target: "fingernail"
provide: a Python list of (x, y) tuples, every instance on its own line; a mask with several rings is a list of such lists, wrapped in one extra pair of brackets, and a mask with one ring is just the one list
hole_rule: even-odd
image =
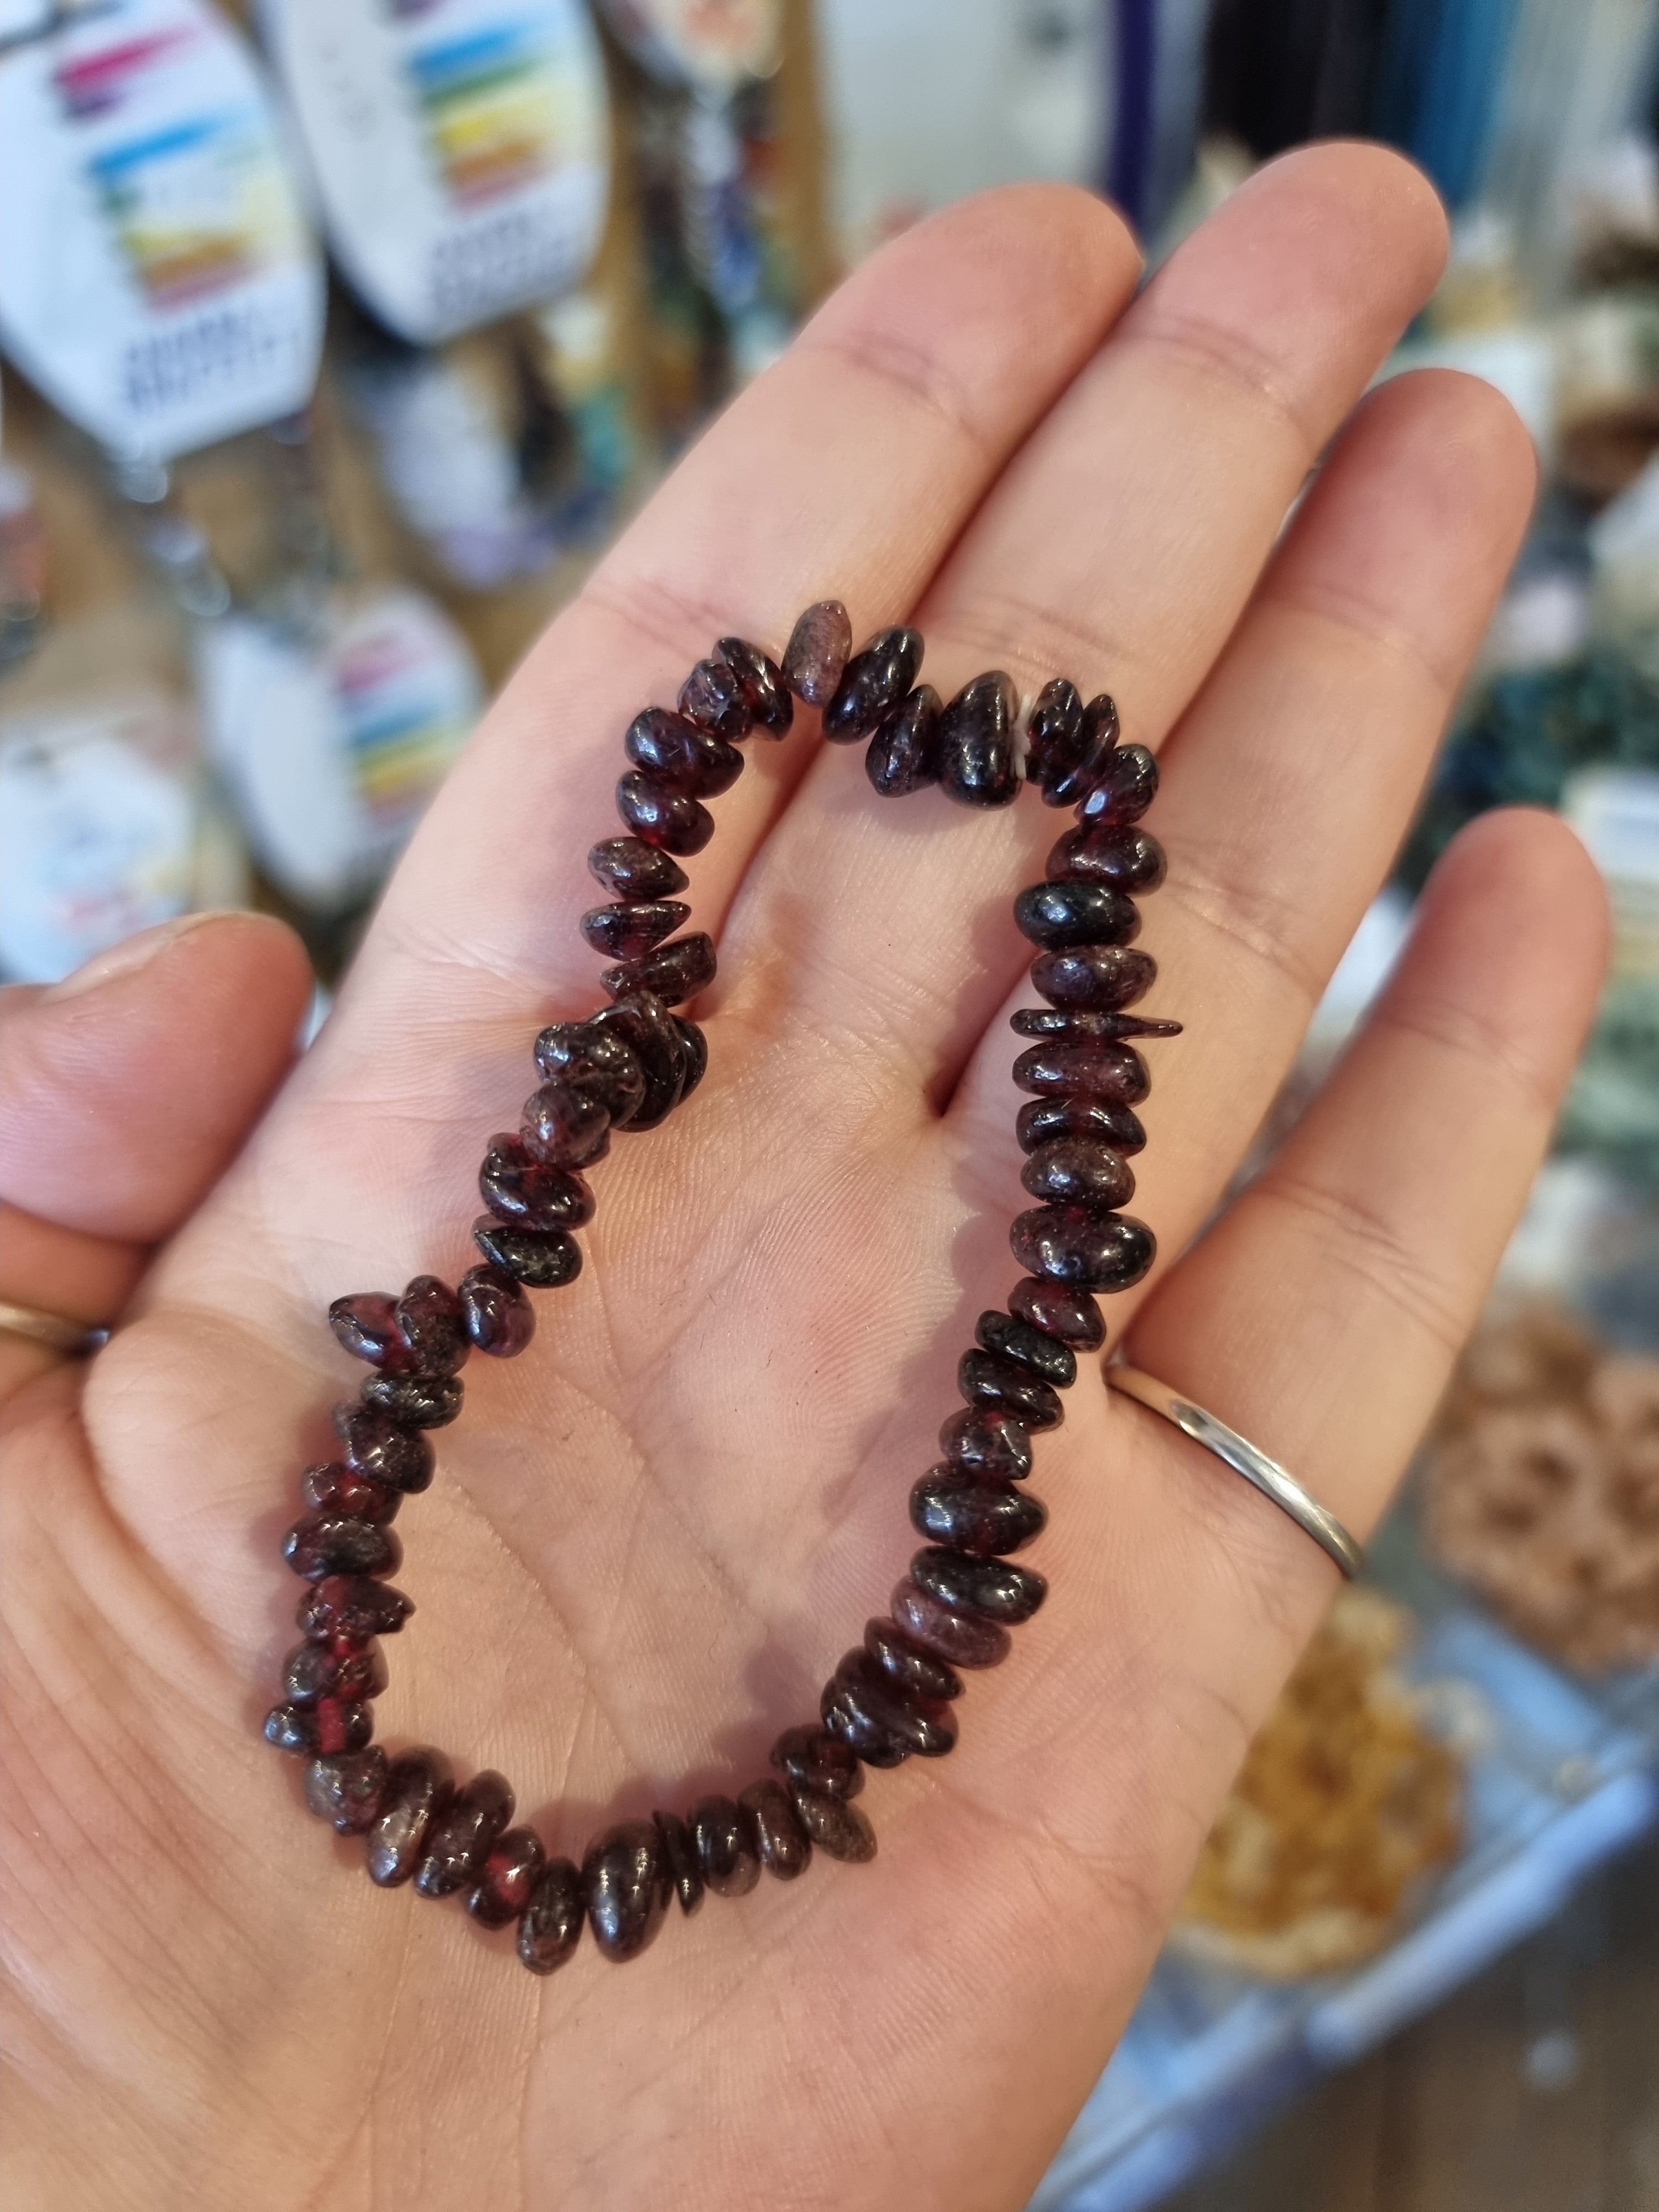
[(178, 940), (203, 924), (222, 918), (216, 911), (191, 913), (138, 933), (93, 957), (63, 980), (43, 991), (36, 1004), (52, 1003), (76, 996), (137, 972)]

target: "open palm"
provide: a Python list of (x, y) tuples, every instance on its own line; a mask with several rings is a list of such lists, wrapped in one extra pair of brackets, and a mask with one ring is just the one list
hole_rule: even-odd
[[(588, 1943), (545, 1981), (454, 1909), (366, 1882), (360, 1849), (306, 1818), (297, 1769), (258, 1741), (298, 1589), (276, 1559), (302, 1464), (326, 1455), (328, 1406), (357, 1381), (321, 1322), (331, 1297), (464, 1268), (479, 1152), (532, 1086), (537, 1028), (595, 1004), (595, 963), (575, 933), (629, 719), (732, 630), (778, 651), (803, 605), (838, 595), (860, 633), (914, 619), (941, 693), (987, 665), (1115, 692), (1127, 738), (1161, 748), (1169, 884), (1146, 910), (1158, 1012), (1188, 1025), (1157, 1054), (1136, 1203), (1165, 1256), (1142, 1290), (1107, 1306), (1113, 1339), (1284, 1459), (1362, 1535), (1374, 1522), (1442, 1385), (1537, 1161), (1596, 985), (1602, 920), (1593, 874), (1565, 830), (1536, 815), (1488, 819), (1447, 860), (1386, 1000), (1274, 1167), (1195, 1244), (1284, 1074), (1322, 984), (1387, 869), (1527, 514), (1533, 469), (1523, 433), (1489, 388), (1437, 374), (1395, 382), (1344, 421), (1439, 271), (1443, 223), (1421, 179), (1379, 150), (1330, 147), (1278, 163), (1234, 198), (1138, 298), (1132, 241), (1102, 204), (1048, 187), (993, 193), (920, 227), (866, 264), (686, 460), (510, 684), (415, 841), (318, 1043), (280, 1085), (301, 974), (273, 924), (216, 921), (70, 995), (15, 994), (8, 1053), (7, 1296), (94, 1316), (137, 1284), (116, 1339), (89, 1368), (23, 1371), (8, 1401), (5, 1471), (9, 2155), (18, 2206), (1017, 2207), (1121, 2029), (1220, 1794), (1334, 1580), (1319, 1551), (1243, 1484), (1085, 1370), (1036, 1465), (1052, 1522), (1030, 1554), (1053, 1592), (1004, 1667), (970, 1680), (957, 1753), (871, 1779), (878, 1856), (707, 1905), (620, 1971)], [(905, 1567), (907, 1488), (928, 1463), (975, 1315), (1008, 1291), (1007, 1222), (1021, 1205), (1007, 1012), (1030, 992), (1009, 909), (1064, 817), (880, 799), (807, 714), (781, 745), (754, 741), (690, 895), (721, 947), (702, 1088), (657, 1134), (612, 1147), (580, 1281), (538, 1297), (538, 1335), (519, 1361), (473, 1360), (434, 1487), (399, 1519), (417, 1617), (392, 1642), (378, 1732), (503, 1771), (550, 1850), (574, 1855), (607, 1821), (749, 1782)]]

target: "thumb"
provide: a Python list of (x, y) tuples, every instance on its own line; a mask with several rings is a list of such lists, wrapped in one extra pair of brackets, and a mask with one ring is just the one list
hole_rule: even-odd
[[(239, 1148), (290, 1065), (313, 979), (301, 941), (280, 921), (252, 914), (192, 915), (132, 937), (51, 988), (15, 987), (0, 993), (0, 1298), (99, 1326), (113, 1320), (131, 1293), (152, 1248), (184, 1223)], [(46, 1351), (9, 1334), (0, 1341), (0, 1387), (11, 1387), (51, 1362)]]

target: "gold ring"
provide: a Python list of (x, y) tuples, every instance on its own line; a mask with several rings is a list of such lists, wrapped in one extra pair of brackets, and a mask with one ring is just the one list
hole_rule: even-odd
[(85, 1357), (100, 1349), (107, 1340), (110, 1333), (106, 1326), (92, 1326), (40, 1309), (0, 1301), (0, 1333), (22, 1338), (69, 1358)]
[(1114, 1364), (1104, 1370), (1107, 1382), (1169, 1420), (1272, 1500), (1328, 1553), (1346, 1577), (1354, 1578), (1364, 1565), (1363, 1549), (1336, 1517), (1317, 1502), (1286, 1469), (1213, 1415), (1146, 1373), (1130, 1366)]

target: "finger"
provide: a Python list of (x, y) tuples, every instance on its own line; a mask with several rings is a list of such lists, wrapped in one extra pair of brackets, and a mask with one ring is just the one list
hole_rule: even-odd
[[(416, 956), (409, 988), (480, 1018), (480, 993), (465, 971), (507, 978), (516, 1025), (527, 995), (586, 1011), (596, 994), (597, 963), (574, 932), (578, 915), (599, 898), (580, 863), (592, 842), (619, 833), (613, 802), (624, 727), (645, 703), (672, 703), (684, 674), (721, 634), (742, 633), (779, 654), (800, 608), (825, 595), (843, 598), (860, 634), (906, 611), (1009, 456), (1087, 358), (1131, 295), (1139, 265), (1128, 231), (1102, 203), (1071, 188), (1024, 186), (980, 196), (918, 226), (869, 261), (826, 303), (786, 355), (717, 422), (605, 561), (585, 592), (535, 647), (446, 789), (393, 884), (361, 967), (383, 982), (381, 957)], [(699, 926), (713, 927), (815, 738), (817, 716), (798, 708), (796, 729), (783, 745), (751, 738), (743, 780), (719, 805), (720, 836), (690, 868)]]
[[(198, 915), (137, 934), (47, 989), (19, 987), (0, 994), (0, 1297), (97, 1326), (119, 1313), (152, 1247), (182, 1224), (234, 1153), (289, 1064), (313, 982), (308, 960), (294, 933), (268, 916)], [(8, 1336), (3, 1349), (12, 1381), (49, 1364), (50, 1356)]]
[[(1547, 817), (1487, 817), (1454, 846), (1425, 895), (1413, 941), (1383, 1002), (1273, 1170), (1238, 1203), (1136, 1321), (1129, 1355), (1277, 1455), (1361, 1535), (1373, 1525), (1440, 1393), (1524, 1198), (1594, 1003), (1604, 946), (1604, 906), (1593, 869), (1568, 832)], [(1024, 2155), (1060, 2139), (1122, 2027), (1231, 1776), (1334, 1585), (1334, 1570), (1304, 1534), (1228, 1468), (1135, 1402), (1083, 1405), (1048, 1458), (1054, 1518), (1034, 1559), (1052, 1580), (1030, 1648), (972, 1695), (973, 1751), (908, 1782), (910, 1822), (889, 1852), (925, 1865), (941, 1896), (975, 1879), (1018, 1816), (1023, 1854), (1018, 1887), (978, 1882), (975, 1954), (1018, 1958), (1052, 2024), (1040, 2052), (1011, 2054), (1003, 2085), (1032, 2121)], [(972, 1960), (937, 1997), (974, 2013)], [(917, 1925), (913, 1940), (951, 1958), (944, 1929)], [(1036, 2176), (1008, 2174), (1007, 2202)]]
[[(1504, 400), (1477, 380), (1436, 374), (1388, 384), (1360, 411), (1322, 473), (1212, 678), (1167, 743), (1164, 785), (1147, 823), (1168, 850), (1169, 880), (1146, 904), (1141, 944), (1159, 962), (1159, 979), (1145, 1008), (1185, 1022), (1180, 1039), (1146, 1047), (1154, 1088), (1140, 1113), (1149, 1133), (1129, 1210), (1154, 1226), (1166, 1267), (1212, 1209), (1284, 1078), (1321, 992), (1397, 852), (1449, 707), (1478, 645), (1526, 520), (1534, 465), (1524, 431)], [(977, 1166), (988, 1222), (1021, 1203), (1009, 1131), (1018, 1107), (1006, 1012), (1036, 996), (1023, 976), (986, 1036), (953, 1105), (962, 1155)], [(1115, 1333), (1133, 1311), (1134, 1292), (1108, 1307)]]
[[(1376, 148), (1333, 146), (1302, 153), (1267, 168), (1178, 251), (1006, 471), (917, 611), (929, 644), (927, 672), (943, 694), (986, 665), (1005, 666), (1028, 693), (1057, 672), (1118, 699), (1127, 739), (1158, 744), (1232, 629), (1310, 466), (1434, 283), (1443, 258), (1444, 224), (1432, 191), (1410, 166)], [(747, 963), (793, 1024), (876, 1039), (896, 1085), (915, 1086), (918, 1066), (947, 1081), (1012, 981), (1020, 952), (1000, 884), (1015, 885), (1065, 819), (1036, 803), (980, 815), (927, 792), (897, 806), (877, 804), (857, 771), (829, 756), (769, 848), (767, 869), (734, 917), (728, 975), (738, 976), (744, 951), (787, 941), (795, 956), (783, 991), (769, 963)], [(824, 888), (798, 947), (787, 932), (787, 910), (806, 872)]]

